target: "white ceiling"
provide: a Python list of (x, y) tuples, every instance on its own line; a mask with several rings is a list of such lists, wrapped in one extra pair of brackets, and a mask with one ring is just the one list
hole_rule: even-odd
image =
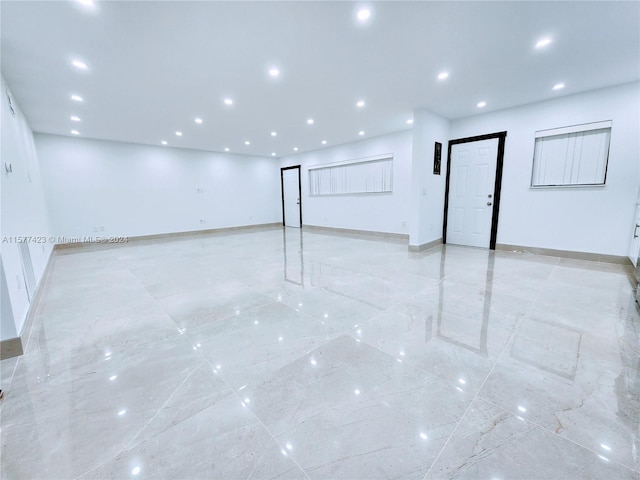
[[(1, 13), (2, 72), (34, 131), (66, 135), (74, 128), (84, 137), (158, 145), (165, 139), (170, 146), (245, 154), (282, 156), (292, 154), (294, 145), (303, 151), (344, 143), (409, 128), (406, 123), (415, 108), (424, 108), (453, 119), (628, 82), (640, 80), (640, 2), (399, 2), (370, 2), (371, 18), (363, 25), (355, 19), (362, 2), (278, 2), (96, 1), (94, 7), (85, 7), (77, 1), (1, 1)], [(553, 39), (549, 46), (536, 50), (535, 43), (545, 35)], [(79, 58), (90, 68), (81, 72), (70, 63)], [(273, 80), (267, 72), (276, 65), (282, 74)], [(451, 73), (446, 82), (436, 79), (442, 70)], [(81, 104), (69, 99), (74, 92), (85, 98)], [(564, 81), (565, 89), (552, 91), (552, 85)], [(224, 106), (224, 97), (233, 97), (234, 106)], [(80, 116), (82, 122), (70, 122), (70, 115)], [(367, 103), (362, 109), (355, 106), (360, 98)], [(482, 110), (475, 106), (480, 100), (488, 103)], [(201, 126), (194, 122), (195, 116), (203, 119)]]

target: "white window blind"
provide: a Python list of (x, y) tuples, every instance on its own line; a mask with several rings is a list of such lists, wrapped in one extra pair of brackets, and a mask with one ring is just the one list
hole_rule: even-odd
[(531, 186), (535, 187), (540, 186), (605, 185), (612, 121), (607, 121), (536, 132), (533, 167)]
[(309, 168), (310, 195), (314, 196), (392, 192), (393, 154), (386, 155), (329, 165), (318, 166)]

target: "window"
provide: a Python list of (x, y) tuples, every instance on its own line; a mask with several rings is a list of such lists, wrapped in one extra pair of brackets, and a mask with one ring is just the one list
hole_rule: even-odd
[(392, 192), (392, 177), (393, 157), (392, 153), (375, 157), (329, 165), (318, 166), (309, 168), (310, 195), (315, 196), (372, 193), (383, 193)]
[(551, 186), (605, 185), (612, 121), (606, 121), (600, 122), (540, 131), (536, 133), (531, 187)]

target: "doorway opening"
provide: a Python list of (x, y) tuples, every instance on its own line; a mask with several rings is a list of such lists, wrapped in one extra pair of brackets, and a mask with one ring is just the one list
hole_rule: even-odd
[(283, 226), (297, 228), (301, 228), (302, 224), (301, 184), (300, 169), (300, 165), (281, 168), (281, 184), (282, 200)]
[(448, 243), (486, 248), (495, 250), (497, 234), (505, 143), (507, 131), (452, 140), (448, 142), (447, 170), (446, 177), (443, 230), (443, 243)]

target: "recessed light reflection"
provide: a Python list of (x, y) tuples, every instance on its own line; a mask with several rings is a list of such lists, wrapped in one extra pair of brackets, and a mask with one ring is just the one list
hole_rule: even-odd
[(605, 444), (600, 444), (600, 447), (605, 450), (607, 451), (611, 451), (611, 447), (609, 445)]
[(307, 123), (308, 125), (312, 125), (314, 124), (314, 120), (312, 118), (308, 118), (310, 119), (307, 119)]
[(109, 357), (113, 354), (110, 352), (106, 352), (104, 356), (107, 357)]
[(298, 147), (293, 147), (294, 152), (295, 151), (298, 151), (299, 150)]
[(328, 144), (327, 143), (327, 140), (322, 140), (321, 144), (322, 143), (324, 145)]
[(72, 65), (81, 70), (87, 70), (88, 68), (88, 66), (83, 62), (79, 60), (73, 60), (72, 63)]
[(362, 136), (366, 133), (364, 131), (360, 131), (359, 130), (358, 135)]
[(195, 123), (200, 124), (204, 123), (203, 122), (203, 120), (202, 119), (198, 117), (199, 118), (195, 118)]
[(482, 108), (486, 106), (488, 104), (484, 101), (481, 101), (477, 103), (477, 107), (479, 108)]
[(522, 406), (518, 406), (518, 410), (521, 412), (523, 412), (523, 413), (527, 411), (527, 409), (526, 408)]
[(565, 88), (565, 84), (563, 83), (557, 83), (551, 88), (554, 90), (559, 90)]
[(225, 152), (229, 152), (231, 150), (227, 147), (225, 147), (224, 150)]
[(459, 383), (464, 385), (465, 383), (466, 385), (466, 380), (462, 378), (459, 378), (458, 381)]
[(281, 449), (281, 453), (285, 456), (287, 456), (287, 452), (283, 449)]
[(161, 142), (162, 145), (167, 145), (167, 141), (163, 140)]
[(448, 78), (449, 77), (449, 73), (447, 72), (442, 72), (438, 74), (437, 78), (440, 80), (444, 80)]
[(93, 0), (75, 0), (82, 5), (89, 7), (93, 7), (95, 5)]
[(225, 98), (224, 100), (224, 104), (229, 106), (233, 104), (233, 100), (229, 98)]
[(276, 135), (277, 137), (277, 132), (273, 131), (271, 132), (271, 136), (275, 137)]
[(606, 457), (602, 455), (598, 455), (598, 457), (607, 462), (609, 462), (609, 459)]
[(219, 370), (221, 369), (221, 365), (219, 364), (217, 364), (215, 368)]
[(250, 141), (245, 141), (244, 144), (246, 145), (250, 145)]
[(71, 99), (78, 102), (82, 102), (83, 100), (83, 98), (81, 96), (77, 95), (73, 94), (75, 95), (71, 95)]
[(424, 439), (422, 440), (427, 440), (428, 438), (428, 436), (424, 433), (420, 433), (420, 438)]
[(463, 392), (465, 391), (461, 388), (457, 386), (456, 385), (456, 389), (461, 392)]
[(176, 136), (181, 136), (183, 135), (181, 131), (177, 131), (175, 132)]
[(405, 122), (410, 125), (414, 123), (414, 120), (413, 119), (409, 119)]
[(315, 359), (311, 359), (310, 362), (311, 364), (315, 366), (317, 365), (317, 361)]
[(244, 401), (246, 403), (250, 403), (250, 399), (249, 398), (245, 398)]
[(70, 120), (75, 122), (79, 122), (82, 120), (77, 116), (72, 116), (71, 115)]
[(71, 130), (71, 132), (70, 133), (74, 135), (78, 135), (81, 133), (77, 130)]
[(357, 15), (357, 19), (361, 22), (366, 22), (371, 16), (371, 11), (367, 8), (362, 8), (358, 10)]
[(552, 41), (550, 38), (546, 37), (544, 37), (537, 42), (535, 46), (537, 48), (541, 48), (549, 45)]
[(257, 321), (256, 319), (254, 322), (254, 325), (258, 325), (259, 323), (258, 319)]
[(271, 156), (276, 156), (276, 154), (277, 153), (273, 152), (272, 151)]
[(124, 410), (120, 410), (118, 413), (118, 416), (122, 416), (126, 414), (126, 409), (122, 409)]
[(328, 313), (325, 313), (324, 316), (324, 318), (328, 318), (329, 314), (328, 316)]
[(361, 108), (365, 106), (365, 102), (362, 100), (361, 100), (356, 103), (356, 106), (360, 108)]
[(113, 375), (110, 377), (109, 378), (110, 381), (115, 381), (113, 380), (117, 379), (117, 375)]
[(286, 446), (286, 447), (290, 452), (292, 449), (292, 445), (291, 443), (287, 443)]
[(269, 69), (269, 75), (274, 78), (279, 76), (280, 74), (280, 72), (278, 68), (273, 67)]
[(133, 468), (131, 472), (133, 476), (134, 475), (138, 475), (141, 471), (141, 467), (137, 466)]
[(359, 389), (355, 389), (354, 392), (355, 395), (360, 395), (360, 393), (361, 393)]

